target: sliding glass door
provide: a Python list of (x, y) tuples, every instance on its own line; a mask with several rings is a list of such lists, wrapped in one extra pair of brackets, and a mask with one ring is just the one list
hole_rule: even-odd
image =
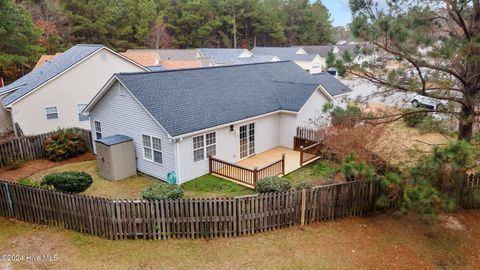
[(255, 123), (251, 123), (246, 125), (240, 126), (240, 158), (242, 159), (250, 156), (255, 154)]

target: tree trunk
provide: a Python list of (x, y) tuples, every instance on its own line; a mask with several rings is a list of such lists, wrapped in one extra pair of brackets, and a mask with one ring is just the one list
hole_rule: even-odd
[(461, 113), (459, 118), (458, 137), (461, 141), (463, 139), (469, 141), (470, 141), (471, 138), (473, 133), (473, 121), (474, 113), (472, 108), (468, 106), (462, 105)]

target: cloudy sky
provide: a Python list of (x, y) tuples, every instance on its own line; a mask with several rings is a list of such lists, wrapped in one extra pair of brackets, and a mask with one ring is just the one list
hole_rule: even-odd
[(333, 20), (333, 25), (336, 26), (342, 25), (343, 26), (350, 22), (352, 18), (351, 11), (349, 7), (348, 0), (322, 0), (323, 4), (328, 8), (331, 14), (331, 16)]
[[(322, 2), (329, 10), (331, 14), (331, 18), (333, 19), (333, 26), (345, 26), (346, 24), (351, 22), (352, 18), (351, 11), (349, 5), (349, 0), (322, 0)], [(378, 4), (380, 8), (387, 9), (386, 0), (375, 0)]]

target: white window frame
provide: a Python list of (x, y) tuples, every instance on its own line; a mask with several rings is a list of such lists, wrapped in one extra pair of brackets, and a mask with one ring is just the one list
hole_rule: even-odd
[[(89, 116), (82, 116), (81, 113), (83, 110), (83, 108), (80, 112), (79, 109), (79, 105), (84, 105), (84, 109), (88, 104), (86, 103), (78, 103), (77, 105), (76, 103), (76, 108), (78, 117), (78, 121), (81, 122), (89, 121)], [(82, 121), (81, 117), (85, 117)]]
[[(58, 106), (45, 106), (44, 108), (45, 116), (47, 121), (54, 120), (58, 120), (59, 118)], [(47, 113), (47, 108), (55, 108), (56, 110), (57, 117), (55, 118), (53, 118), (49, 119), (48, 116), (50, 114), (55, 114), (53, 113)]]
[[(214, 132), (210, 132), (200, 135), (192, 137), (192, 151), (193, 159), (194, 163), (200, 162), (206, 160), (208, 157), (207, 152), (207, 148), (213, 146), (214, 148), (214, 157), (216, 154), (216, 146), (217, 138), (215, 130)], [(203, 150), (203, 158), (198, 160), (195, 160), (195, 151), (197, 151), (198, 150)], [(201, 137), (203, 141), (203, 146), (195, 148), (195, 138), (198, 138)], [(209, 134), (213, 134), (214, 142), (212, 143), (207, 144), (207, 135), (211, 135)]]
[[(98, 140), (102, 138), (103, 138), (101, 123), (100, 121), (94, 121), (95, 136), (96, 140)], [(98, 122), (98, 127), (100, 127), (100, 130), (98, 130), (97, 125)], [(100, 138), (97, 137), (99, 137), (98, 134), (100, 134)]]
[[(142, 140), (141, 139), (142, 147), (143, 159), (147, 160), (147, 161), (162, 165), (163, 163), (163, 154), (162, 139), (157, 137), (146, 134), (141, 134)], [(159, 140), (160, 142), (159, 146), (160, 145), (159, 149), (156, 149), (154, 143), (154, 139)], [(155, 160), (155, 152), (160, 153), (160, 162), (156, 161)], [(149, 146), (144, 145), (144, 136), (149, 138)], [(146, 147), (150, 152), (151, 158), (147, 158), (146, 153)]]

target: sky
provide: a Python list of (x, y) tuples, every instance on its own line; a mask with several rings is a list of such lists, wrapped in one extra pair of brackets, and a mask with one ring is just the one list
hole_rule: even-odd
[(333, 25), (336, 26), (344, 26), (349, 23), (351, 22), (352, 17), (350, 8), (348, 2), (350, 1), (346, 0), (322, 0), (322, 2), (328, 9), (331, 15), (331, 17), (333, 21)]

